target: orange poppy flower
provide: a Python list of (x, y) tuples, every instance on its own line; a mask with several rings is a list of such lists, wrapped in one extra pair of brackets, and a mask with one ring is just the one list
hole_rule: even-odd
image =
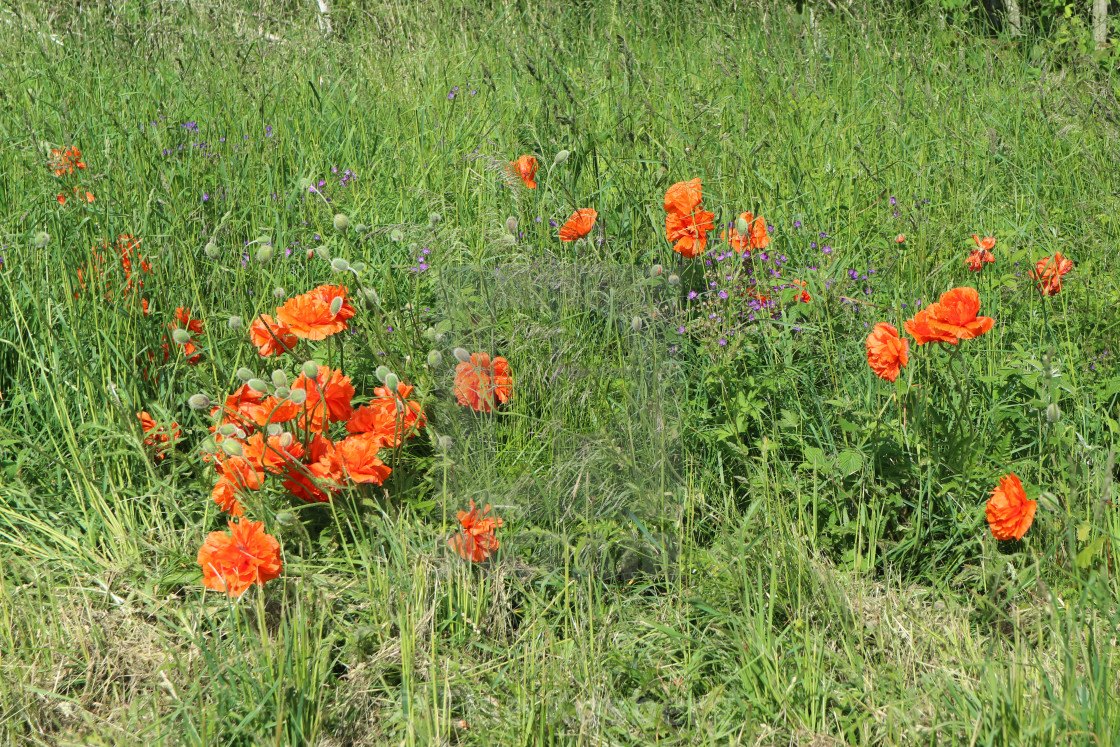
[(972, 237), (979, 250), (984, 251), (990, 251), (996, 244), (996, 239), (993, 237), (986, 237), (982, 240), (977, 234), (973, 234)]
[(82, 169), (86, 169), (86, 164), (81, 161), (81, 152), (75, 147), (72, 146), (63, 150), (51, 149), (52, 159), (49, 166), (54, 170), (56, 178), (65, 174), (69, 175), (73, 173), (74, 168)]
[(174, 421), (166, 428), (159, 426), (146, 410), (136, 414), (141, 424), (142, 432), (146, 435), (142, 443), (148, 447), (155, 447), (154, 458), (158, 461), (162, 461), (166, 456), (169, 446), (174, 444), (181, 436), (180, 428)]
[(225, 478), (219, 478), (212, 489), (212, 498), (221, 511), (229, 513), (232, 517), (236, 518), (244, 515), (244, 508), (238, 499), (238, 492), (236, 487), (233, 482)]
[(355, 390), (348, 377), (344, 376), (341, 371), (331, 369), (325, 366), (319, 366), (317, 378), (310, 380), (302, 373), (291, 386), (291, 390), (301, 389), (306, 392), (306, 399), (302, 410), (305, 414), (301, 421), (301, 427), (308, 427), (304, 422), (310, 415), (312, 423), (321, 422), (324, 416), (331, 422), (349, 420), (353, 410), (351, 402)]
[(520, 177), (527, 188), (532, 189), (536, 189), (538, 184), (534, 180), (538, 165), (534, 156), (530, 155), (522, 155), (515, 161), (511, 163), (511, 171)]
[(669, 242), (674, 243), (673, 250), (687, 258), (696, 257), (705, 250), (707, 238), (707, 231), (714, 228), (714, 214), (708, 211), (701, 210), (686, 214), (671, 212), (666, 214), (666, 238)]
[(983, 263), (994, 263), (994, 255), (989, 251), (980, 249), (976, 249), (971, 251), (965, 262), (971, 271), (978, 272), (982, 269)]
[(575, 241), (589, 234), (594, 226), (598, 213), (592, 208), (584, 208), (576, 211), (559, 230), (559, 237), (561, 241), (568, 242)]
[(336, 451), (341, 461), (344, 474), (356, 483), (373, 483), (379, 485), (391, 474), (391, 468), (384, 464), (377, 456), (382, 444), (375, 434), (363, 434), (349, 437), (337, 444)]
[(1023, 537), (1031, 525), (1037, 509), (1037, 501), (1028, 500), (1020, 480), (1015, 474), (1011, 473), (1001, 478), (997, 487), (992, 491), (991, 496), (986, 505), (986, 516), (993, 536), (998, 540), (1018, 540)]
[(494, 358), (492, 362), (487, 353), (472, 353), (469, 362), (462, 362), (456, 367), (455, 386), (455, 395), (458, 403), (480, 412), (489, 412), (499, 403), (508, 402), (512, 394), (512, 380), (507, 359), (500, 357)]
[(401, 441), (397, 432), (398, 419), (396, 415), (396, 409), (393, 403), (376, 401), (355, 409), (345, 428), (348, 432), (354, 434), (364, 434), (379, 440), (384, 447), (397, 447)]
[(291, 463), (287, 464), (283, 473), (286, 478), (281, 484), (293, 495), (307, 502), (328, 502), (333, 494), (338, 493), (341, 488), (339, 483), (341, 476), (335, 472), (340, 465), (334, 455), (334, 443), (319, 434), (315, 434), (303, 455), (304, 460), (308, 467)]
[(1073, 261), (1056, 252), (1053, 257), (1045, 257), (1037, 262), (1035, 269), (1031, 271), (1030, 277), (1039, 280), (1038, 289), (1043, 295), (1052, 296), (1060, 292), (1062, 287), (1061, 277), (1073, 270)]
[(971, 339), (987, 332), (994, 326), (994, 319), (977, 316), (980, 306), (979, 293), (972, 287), (958, 287), (944, 293), (937, 303), (931, 304), (906, 323), (905, 328), (919, 346), (928, 342), (941, 341), (955, 345), (961, 340)]
[(263, 531), (263, 522), (256, 522), (240, 519), (236, 525), (232, 520), (228, 524), (230, 532), (211, 532), (201, 547), (197, 559), (203, 571), (203, 585), (207, 588), (228, 593), (232, 597), (238, 597), (252, 584), (262, 584), (280, 576), (283, 567), (279, 542)]
[(458, 533), (448, 540), (448, 544), (463, 558), (477, 563), (486, 560), (501, 545), (494, 535), (494, 530), (503, 526), (503, 519), (494, 517), (484, 517), (492, 508), (488, 503), (480, 514), (471, 499), (469, 512), (457, 511), (457, 517), (463, 528), (462, 532)]
[(741, 253), (746, 249), (765, 249), (770, 243), (766, 222), (762, 216), (754, 217), (752, 213), (748, 211), (740, 214), (739, 218), (745, 221), (749, 227), (747, 234), (740, 234), (733, 223), (729, 230), (721, 232), (721, 240), (726, 240), (737, 253)]
[(867, 360), (869, 365), (878, 377), (892, 382), (896, 381), (901, 369), (908, 364), (908, 341), (900, 338), (897, 330), (893, 325), (886, 323), (878, 323), (866, 339)]
[(287, 325), (282, 323), (276, 323), (271, 315), (261, 314), (250, 327), (249, 334), (252, 344), (256, 346), (260, 357), (266, 357), (278, 355), (291, 350), (296, 346), (298, 340)]
[[(228, 396), (221, 408), (215, 407), (211, 409), (211, 418), (216, 417), (220, 408), (223, 414), (221, 424), (232, 423), (243, 429), (248, 433), (252, 432), (256, 426), (263, 426), (269, 422), (269, 415), (273, 409), (265, 406), (265, 395), (251, 389), (244, 384), (233, 393)], [(273, 422), (283, 422), (274, 420)]]
[[(801, 303), (809, 303), (811, 300), (811, 296), (807, 290), (803, 290), (797, 297)], [(807, 287), (807, 282), (803, 280), (794, 279), (790, 282), (796, 286), (803, 288), (803, 289)]]
[[(347, 287), (324, 285), (318, 287), (307, 293), (293, 297), (277, 310), (277, 319), (283, 324), (288, 326), (292, 334), (299, 338), (315, 340), (321, 340), (348, 328), (347, 320), (353, 317), (357, 311), (346, 300)], [(344, 299), (337, 313), (331, 313), (331, 304), (336, 297)]]
[(666, 191), (664, 202), (664, 208), (667, 212), (682, 215), (690, 214), (696, 211), (702, 199), (701, 178), (695, 178), (689, 181), (675, 183)]

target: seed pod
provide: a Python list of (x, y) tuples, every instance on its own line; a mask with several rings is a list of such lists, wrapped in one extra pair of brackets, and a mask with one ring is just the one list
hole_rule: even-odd
[(516, 236), (518, 232), (518, 221), (516, 217), (512, 216), (507, 218), (506, 227), (510, 234)]
[(471, 359), (470, 353), (465, 349), (460, 347), (456, 347), (453, 351), (453, 355), (461, 362), (465, 363), (469, 363)]
[(738, 218), (735, 222), (735, 228), (736, 232), (742, 236), (746, 236), (749, 232), (749, 225), (747, 221), (742, 218)]
[(316, 255), (321, 259), (328, 262), (330, 261), (330, 254), (328, 249), (325, 245), (321, 245), (316, 247), (314, 251)]
[(233, 436), (237, 429), (236, 425), (232, 423), (225, 423), (218, 427), (217, 432), (220, 436), (227, 437)]
[(667, 279), (668, 283), (672, 286), (679, 285), (680, 279), (678, 275), (674, 274), (670, 274)]
[(350, 221), (347, 215), (343, 214), (336, 214), (333, 219), (333, 224), (336, 230), (344, 233), (350, 225)]
[(211, 259), (216, 259), (220, 256), (220, 252), (216, 244), (212, 240), (206, 244), (204, 248), (204, 251), (207, 257)]
[(230, 330), (240, 330), (243, 326), (243, 320), (238, 316), (235, 315), (230, 317), (227, 323)]
[(307, 378), (312, 379), (317, 378), (319, 370), (318, 364), (314, 361), (308, 360), (302, 366), (303, 373)]
[(289, 399), (291, 402), (297, 405), (302, 405), (306, 400), (307, 394), (305, 389), (295, 389), (290, 392)]
[(189, 332), (183, 329), (175, 329), (172, 333), (172, 338), (174, 342), (180, 345), (187, 345), (191, 340)]
[(448, 451), (452, 446), (454, 442), (450, 437), (446, 435), (441, 435), (438, 440), (438, 444), (441, 450)]
[(211, 401), (204, 393), (197, 393), (188, 398), (188, 405), (193, 410), (204, 410), (210, 407)]
[(330, 305), (329, 310), (332, 315), (336, 315), (340, 313), (343, 302), (343, 298), (340, 296), (336, 296), (332, 301)]
[(441, 222), (442, 216), (437, 212), (433, 212), (429, 214), (429, 219), (430, 225), (434, 227)]
[(46, 232), (40, 231), (33, 235), (32, 243), (35, 247), (41, 249), (45, 248), (49, 244), (50, 236)]
[(235, 374), (236, 377), (244, 382), (246, 382), (253, 378), (254, 378), (255, 374), (249, 369), (245, 367), (240, 367)]
[(640, 332), (644, 325), (643, 320), (638, 316), (633, 316), (631, 323), (632, 329), (636, 332)]
[(1051, 403), (1046, 409), (1046, 418), (1048, 422), (1055, 423), (1060, 420), (1062, 413), (1060, 408), (1057, 403)]
[(662, 275), (663, 271), (663, 267), (659, 264), (655, 264), (650, 271), (650, 277), (656, 277)]
[(243, 455), (243, 450), (241, 444), (235, 440), (227, 438), (221, 442), (222, 450), (226, 452), (228, 455), (238, 457)]
[(442, 353), (437, 350), (431, 350), (427, 356), (427, 361), (430, 368), (437, 368), (441, 366), (443, 361)]
[(249, 389), (259, 393), (268, 393), (268, 385), (264, 380), (257, 378), (253, 378), (246, 383)]
[(286, 372), (280, 369), (276, 369), (271, 374), (271, 380), (274, 386), (278, 388), (288, 386), (288, 378)]
[(384, 383), (386, 378), (390, 373), (390, 369), (386, 366), (383, 365), (378, 367), (375, 371), (375, 375), (378, 380), (382, 383)]
[(387, 389), (392, 393), (396, 393), (399, 389), (400, 381), (396, 374), (390, 372), (385, 378), (384, 382)]
[(348, 261), (340, 257), (338, 257), (331, 260), (331, 269), (335, 272), (347, 272), (350, 268)]
[(275, 287), (272, 293), (274, 299), (279, 300), (283, 300), (286, 296), (286, 290), (281, 287)]
[(570, 155), (569, 151), (565, 149), (562, 149), (555, 154), (553, 162), (553, 166), (558, 166), (564, 164), (568, 159)]

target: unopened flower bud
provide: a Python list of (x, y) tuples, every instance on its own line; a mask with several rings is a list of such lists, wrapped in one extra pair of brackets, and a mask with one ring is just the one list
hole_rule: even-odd
[(340, 313), (342, 306), (343, 302), (343, 298), (340, 296), (336, 296), (332, 301), (330, 305), (329, 310), (332, 315), (336, 315)]
[(49, 244), (50, 236), (46, 232), (40, 231), (33, 235), (32, 243), (35, 247), (41, 249), (45, 248)]
[(275, 287), (271, 295), (277, 300), (283, 300), (286, 296), (286, 290), (281, 287)]
[(314, 361), (308, 360), (302, 366), (302, 371), (305, 376), (310, 379), (317, 378), (319, 370), (318, 364)]
[(297, 405), (302, 405), (306, 400), (307, 394), (305, 389), (295, 389), (290, 392), (289, 399), (291, 402)]
[(350, 269), (349, 262), (343, 258), (338, 257), (331, 260), (331, 269), (335, 272), (345, 272)]
[(339, 213), (335, 215), (333, 219), (333, 224), (336, 230), (343, 232), (350, 226), (350, 221), (347, 215)]
[(240, 367), (235, 374), (236, 377), (244, 382), (246, 382), (253, 378), (254, 378), (255, 374), (249, 369), (245, 367)]
[(243, 325), (243, 320), (238, 316), (234, 315), (229, 318), (227, 323), (230, 330), (236, 330), (234, 331), (241, 329)]
[(558, 166), (564, 164), (568, 159), (570, 155), (569, 151), (565, 149), (562, 149), (555, 154), (553, 162), (553, 166)]
[(189, 332), (183, 329), (175, 329), (172, 333), (172, 338), (174, 342), (180, 345), (185, 345), (189, 343), (191, 339)]
[(243, 450), (241, 445), (238, 441), (228, 438), (221, 442), (222, 450), (231, 456), (243, 456)]
[(196, 410), (204, 410), (210, 407), (211, 401), (204, 393), (197, 393), (188, 397), (188, 404), (191, 409)]
[(670, 274), (667, 279), (668, 283), (673, 286), (679, 285), (680, 279), (678, 275), (674, 274)]
[(279, 443), (282, 448), (286, 448), (290, 447), (294, 440), (293, 435), (289, 432), (284, 432), (280, 434)]
[(263, 380), (258, 378), (254, 378), (246, 382), (249, 389), (259, 393), (268, 393), (268, 384)]
[(386, 366), (383, 365), (378, 367), (375, 371), (375, 376), (380, 382), (384, 383), (386, 378), (390, 374), (390, 369)]
[(354, 225), (354, 231), (359, 235), (363, 235), (369, 231), (369, 227), (364, 224), (359, 223)]
[(294, 513), (287, 511), (281, 511), (276, 514), (276, 522), (281, 525), (291, 525), (296, 521)]
[(393, 373), (389, 373), (385, 378), (384, 383), (387, 389), (392, 393), (396, 393), (399, 389), (400, 381), (397, 375)]
[(256, 254), (256, 260), (261, 264), (265, 264), (269, 262), (273, 256), (274, 253), (271, 245), (264, 245), (259, 248)]
[(253, 242), (263, 245), (268, 245), (272, 244), (271, 239), (268, 235), (262, 234), (257, 237)]
[(228, 437), (233, 436), (237, 429), (236, 425), (232, 423), (224, 423), (217, 430), (218, 434), (224, 437)]
[(281, 434), (282, 430), (282, 426), (277, 423), (269, 423), (266, 428), (266, 433), (270, 436), (277, 436)]
[(510, 234), (516, 236), (518, 231), (518, 222), (516, 217), (512, 216), (507, 218), (506, 227)]
[(431, 350), (427, 356), (427, 361), (430, 368), (437, 368), (442, 365), (443, 359), (441, 352), (437, 350)]
[(650, 277), (656, 277), (662, 275), (663, 271), (663, 267), (659, 264), (655, 264), (650, 271)]
[(434, 226), (440, 223), (443, 217), (437, 212), (433, 212), (429, 214), (429, 219), (430, 225)]
[(399, 242), (403, 240), (404, 236), (403, 232), (398, 229), (393, 229), (390, 233), (390, 239), (394, 242)]
[(330, 254), (328, 248), (324, 245), (320, 245), (314, 249), (315, 254), (321, 259), (328, 262), (330, 261)]
[(432, 327), (428, 327), (424, 333), (426, 338), (430, 341), (434, 341), (436, 334), (436, 330)]
[(274, 394), (277, 398), (282, 399), (286, 399), (291, 395), (291, 391), (288, 387), (284, 386), (280, 386), (275, 389)]
[(1060, 408), (1057, 403), (1051, 403), (1046, 409), (1046, 418), (1048, 422), (1055, 423), (1060, 420), (1062, 413)]
[(366, 264), (360, 261), (352, 264), (351, 269), (356, 273), (360, 273), (364, 272), (366, 268)]
[(632, 329), (636, 332), (640, 332), (643, 327), (643, 320), (638, 316), (633, 316), (631, 323)]
[(236, 427), (233, 435), (235, 438), (244, 440), (248, 436), (244, 429), (240, 427)]
[(377, 307), (380, 303), (380, 298), (374, 289), (364, 289), (362, 293), (367, 304), (372, 307)]
[(449, 450), (452, 446), (454, 442), (450, 437), (446, 435), (439, 436), (438, 442), (440, 449), (445, 451)]
[(204, 254), (211, 259), (218, 259), (220, 252), (216, 244), (212, 240), (205, 245), (204, 250)]
[(461, 362), (469, 363), (471, 359), (470, 353), (465, 349), (460, 347), (456, 347), (453, 351), (454, 356)]
[(749, 233), (749, 225), (748, 221), (740, 217), (735, 222), (735, 229), (737, 233), (744, 236)]
[(281, 369), (276, 369), (271, 374), (271, 380), (275, 387), (288, 387), (288, 378), (286, 372)]

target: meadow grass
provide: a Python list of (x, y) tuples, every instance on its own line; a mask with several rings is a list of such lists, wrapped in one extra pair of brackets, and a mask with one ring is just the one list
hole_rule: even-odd
[[(1039, 39), (990, 38), (925, 17), (894, 18), (879, 10), (798, 15), (786, 5), (637, 2), (459, 4), (441, 1), (338, 5), (331, 36), (321, 34), (314, 4), (150, 4), (0, 9), (0, 112), (0, 739), (11, 744), (812, 744), (1117, 744), (1116, 447), (1120, 434), (1120, 283), (1117, 278), (1120, 116), (1117, 74)], [(284, 542), (284, 575), (236, 600), (202, 590), (196, 555), (205, 535), (224, 526), (200, 450), (211, 421), (186, 405), (196, 391), (218, 398), (236, 387), (236, 368), (271, 369), (225, 320), (273, 312), (275, 287), (293, 295), (340, 277), (307, 251), (321, 244), (364, 270), (382, 302), (353, 320), (358, 334), (319, 349), (368, 395), (384, 362), (421, 392), (429, 421), (381, 491), (352, 491), (327, 504), (260, 502), (249, 511)], [(697, 176), (718, 228), (750, 209), (774, 225), (769, 253), (784, 258), (780, 281), (805, 279), (811, 302), (779, 289), (782, 313), (732, 328), (751, 299), (718, 295), (738, 258), (682, 260), (665, 240), (662, 198), (669, 184)], [(995, 329), (952, 350), (916, 346), (896, 387), (870, 373), (862, 342), (876, 321), (896, 324), (957, 285), (977, 286)], [(487, 416), (454, 405), (451, 348), (505, 355), (515, 375), (514, 400)], [(153, 268), (142, 277), (150, 315), (102, 294), (83, 288), (96, 246), (138, 236)], [(984, 500), (1007, 471), (1021, 475), (1040, 511), (1022, 542), (995, 542), (985, 525)], [(469, 499), (503, 517), (500, 553), (484, 565), (467, 564), (445, 545)], [(187, 307), (207, 325), (198, 366), (160, 348), (176, 307)], [(182, 443), (162, 462), (143, 446), (136, 411), (182, 425)], [(1077, 263), (1059, 296), (1040, 297), (1027, 270), (1057, 250)], [(595, 207), (600, 226), (588, 241), (561, 245), (555, 229), (578, 207)], [(963, 265), (973, 233), (997, 237), (996, 263), (974, 276)], [(59, 178), (47, 167), (50, 148), (79, 146), (88, 169)], [(539, 188), (525, 191), (504, 169), (520, 153), (537, 154)], [(442, 366), (427, 366), (428, 326), (441, 332)], [(266, 265), (253, 258), (263, 233), (276, 252)], [(80, 184), (96, 201), (56, 200)], [(369, 231), (335, 231), (336, 212)]]

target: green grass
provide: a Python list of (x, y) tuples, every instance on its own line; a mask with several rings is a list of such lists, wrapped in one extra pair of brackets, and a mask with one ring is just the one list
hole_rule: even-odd
[[(1116, 278), (1120, 78), (1046, 39), (987, 38), (923, 14), (901, 20), (866, 11), (798, 16), (784, 6), (686, 3), (456, 4), (447, 0), (406, 5), (337, 3), (333, 36), (319, 33), (313, 4), (141, 4), (0, 10), (0, 671), (0, 742), (18, 744), (814, 744), (1115, 744), (1120, 738), (1115, 481), (1120, 424), (1120, 281)], [(343, 366), (366, 397), (383, 363), (417, 386), (430, 420), (421, 437), (395, 457), (387, 490), (346, 493), (330, 505), (305, 505), (273, 490), (249, 506), (285, 546), (284, 576), (233, 601), (201, 589), (197, 547), (225, 521), (208, 495), (215, 477), (199, 455), (210, 421), (185, 404), (195, 391), (224, 397), (239, 366), (271, 371), (226, 319), (272, 312), (274, 287), (293, 295), (342, 276), (303, 253), (319, 244), (355, 264), (382, 302), (354, 318), (356, 332), (282, 359), (290, 373), (310, 354)], [(780, 282), (803, 277), (814, 300), (802, 305), (780, 290), (782, 314), (726, 334), (749, 299), (707, 286), (736, 260), (680, 260), (664, 240), (662, 197), (669, 184), (696, 176), (719, 225), (750, 209), (776, 226), (768, 253), (787, 257)], [(896, 387), (868, 371), (862, 340), (878, 320), (896, 324), (957, 285), (977, 286), (994, 331), (953, 351), (917, 346)], [(77, 269), (121, 233), (140, 237), (153, 271), (143, 276), (150, 316), (80, 288)], [(515, 399), (490, 417), (454, 406), (450, 360), (454, 346), (508, 357), (515, 377)], [(1010, 470), (1021, 476), (1040, 511), (1022, 542), (994, 542), (983, 517), (988, 492)], [(447, 550), (456, 514), (471, 498), (505, 519), (497, 558), (474, 567)], [(166, 325), (181, 305), (205, 322), (201, 363), (161, 359)], [(162, 463), (143, 447), (135, 412), (180, 423), (184, 442)], [(1026, 274), (1036, 260), (1059, 251), (1077, 264), (1058, 297), (1040, 298)], [(599, 212), (597, 240), (561, 245), (551, 224), (588, 205)], [(536, 192), (510, 188), (500, 169), (523, 152), (541, 161)], [(973, 233), (997, 236), (996, 263), (976, 277), (963, 266)], [(47, 167), (50, 147), (79, 146), (89, 169), (58, 180)], [(277, 249), (267, 265), (240, 257), (263, 232)], [(428, 326), (440, 329), (444, 364), (426, 367)], [(89, 206), (55, 199), (79, 183), (96, 196)], [(365, 236), (331, 227), (337, 212), (371, 228)], [(303, 178), (326, 181), (321, 196), (306, 195)], [(411, 271), (425, 246), (431, 270)]]

